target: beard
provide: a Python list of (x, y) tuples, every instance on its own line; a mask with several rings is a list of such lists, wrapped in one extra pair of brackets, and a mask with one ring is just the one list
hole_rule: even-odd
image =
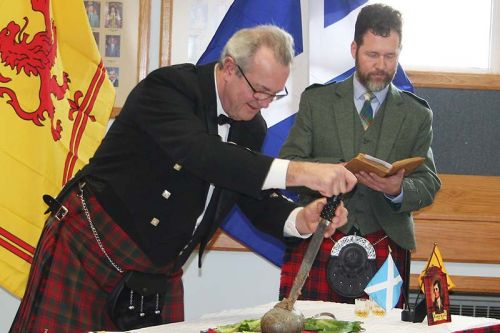
[[(375, 92), (383, 90), (386, 86), (390, 84), (395, 76), (396, 70), (391, 72), (380, 70), (379, 71), (365, 72), (361, 71), (360, 68), (357, 57), (356, 58), (356, 74), (359, 81), (365, 88), (369, 91)], [(383, 76), (382, 80), (378, 79), (377, 80), (372, 77), (376, 75), (377, 76)]]

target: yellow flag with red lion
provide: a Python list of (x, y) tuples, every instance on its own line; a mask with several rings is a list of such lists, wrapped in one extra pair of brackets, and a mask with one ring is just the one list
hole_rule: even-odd
[(44, 213), (46, 207), (42, 199), (43, 194), (57, 195), (62, 186), (93, 154), (105, 132), (115, 97), (114, 89), (109, 81), (88, 22), (83, 2), (79, 0), (13, 0), (0, 2), (0, 131), (1, 135), (0, 148), (0, 285), (19, 298), (23, 295), (35, 248), (46, 217)]

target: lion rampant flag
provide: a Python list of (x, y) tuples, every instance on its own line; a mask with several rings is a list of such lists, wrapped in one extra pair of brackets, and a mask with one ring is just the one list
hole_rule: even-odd
[(42, 194), (56, 195), (64, 184), (93, 154), (104, 134), (115, 97), (114, 89), (109, 81), (88, 22), (83, 1), (79, 0), (16, 0), (12, 1), (0, 1), (0, 131), (1, 135), (0, 148), (0, 285), (19, 298), (23, 295), (35, 248), (46, 217), (44, 213), (46, 207), (42, 200)]

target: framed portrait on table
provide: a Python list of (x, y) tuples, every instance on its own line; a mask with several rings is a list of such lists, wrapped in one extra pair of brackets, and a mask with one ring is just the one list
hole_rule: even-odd
[(433, 325), (447, 322), (451, 322), (451, 318), (447, 279), (446, 274), (438, 267), (433, 266), (428, 268), (427, 272), (423, 279), (426, 300), (428, 325)]

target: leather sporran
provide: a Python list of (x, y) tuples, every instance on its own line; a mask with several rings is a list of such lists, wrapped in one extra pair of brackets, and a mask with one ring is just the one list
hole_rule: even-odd
[(327, 275), (329, 286), (341, 296), (352, 298), (361, 297), (364, 293), (364, 289), (376, 272), (376, 256), (375, 249), (369, 241), (362, 237), (354, 235), (350, 235), (342, 238), (336, 242), (331, 251), (331, 256), (328, 264)]
[(168, 287), (168, 279), (166, 275), (162, 274), (156, 274), (144, 273), (136, 271), (128, 271), (121, 280), (108, 297), (107, 302), (107, 311), (112, 320), (119, 329), (123, 331), (162, 324), (162, 319), (161, 312)]

